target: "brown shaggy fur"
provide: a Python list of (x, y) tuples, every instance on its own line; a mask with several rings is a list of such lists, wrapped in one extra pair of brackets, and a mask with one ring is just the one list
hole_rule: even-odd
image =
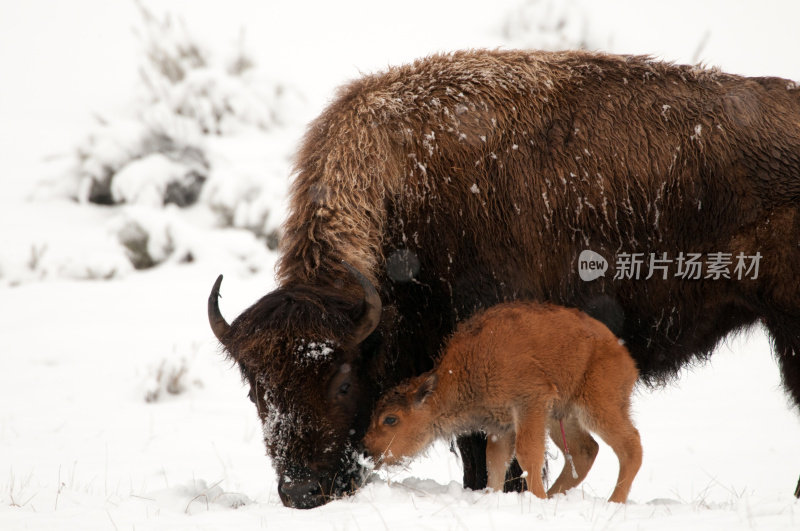
[(566, 424), (565, 431), (577, 474), (575, 478), (567, 464), (546, 495), (563, 492), (579, 484), (592, 466), (599, 447), (587, 430), (596, 431), (617, 454), (620, 464), (619, 478), (609, 501), (625, 503), (633, 480), (641, 464), (642, 452), (639, 436), (629, 417), (630, 395), (638, 376), (635, 364), (625, 348), (603, 324), (574, 309), (527, 303), (508, 303), (495, 306), (460, 325), (444, 349), (442, 356), (433, 370), (399, 385), (379, 401), (365, 439), (366, 449), (382, 463), (393, 464), (418, 454), (434, 440), (483, 430), (488, 438), (486, 453), (489, 487), (502, 491), (508, 466), (514, 452), (523, 470), (528, 471), (526, 480), (532, 493), (543, 498), (545, 493), (540, 474), (544, 460), (546, 427), (556, 445), (564, 451), (559, 419)]
[[(785, 386), (795, 404), (800, 403), (800, 213), (800, 92), (791, 81), (774, 78), (748, 78), (696, 67), (669, 64), (648, 58), (583, 52), (467, 51), (430, 57), (356, 80), (339, 91), (331, 105), (312, 123), (299, 152), (278, 270), (280, 286), (238, 317), (223, 342), (256, 392), (269, 450), (280, 479), (300, 477), (323, 488), (310, 494), (281, 483), (281, 499), (296, 506), (315, 506), (358, 483), (357, 449), (378, 395), (389, 386), (430, 369), (436, 352), (458, 321), (499, 302), (526, 298), (580, 308), (608, 323), (624, 339), (645, 381), (661, 383), (691, 361), (705, 358), (724, 336), (760, 322), (770, 331)], [(617, 252), (642, 253), (719, 252), (763, 255), (758, 279), (665, 279), (612, 280)], [(338, 261), (344, 258), (376, 283), (385, 309), (382, 324), (359, 348), (343, 347), (362, 308), (359, 288)], [(467, 487), (485, 486), (484, 440), (478, 435), (459, 438)], [(588, 248), (612, 261), (606, 277), (585, 283), (576, 275), (577, 257)], [(313, 364), (298, 342), (331, 341), (333, 353)], [(340, 369), (345, 363), (354, 370), (343, 385)]]

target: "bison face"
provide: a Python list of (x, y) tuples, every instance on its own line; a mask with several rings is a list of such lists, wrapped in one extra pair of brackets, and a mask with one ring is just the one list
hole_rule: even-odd
[(219, 312), (218, 300), (221, 276), (210, 293), (208, 311), (212, 329), (229, 354), (238, 364), (244, 378), (250, 386), (250, 399), (254, 402), (263, 426), (265, 444), (278, 477), (278, 493), (284, 505), (299, 508), (312, 508), (353, 490), (362, 482), (365, 470), (358, 462), (362, 449), (360, 441), (365, 432), (378, 391), (376, 382), (370, 376), (370, 365), (362, 354), (362, 342), (375, 331), (381, 311), (380, 299), (371, 283), (359, 272), (345, 264), (349, 278), (359, 281), (348, 289), (341, 281), (336, 288), (304, 285), (284, 287), (268, 294), (228, 325)]
[[(357, 463), (361, 448), (358, 442), (366, 428), (370, 410), (363, 410), (364, 388), (358, 365), (339, 361), (349, 353), (327, 342), (298, 340), (293, 353), (295, 357), (290, 377), (286, 379), (265, 373), (248, 377), (261, 422), (267, 451), (278, 475), (278, 491), (284, 505), (300, 508), (312, 508), (323, 504), (332, 498), (354, 490), (363, 480), (363, 470)], [(326, 360), (319, 360), (320, 355), (331, 357)]]

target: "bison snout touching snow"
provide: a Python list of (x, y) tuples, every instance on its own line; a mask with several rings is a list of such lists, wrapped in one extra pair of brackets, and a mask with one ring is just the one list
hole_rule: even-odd
[(567, 464), (546, 495), (563, 492), (579, 484), (592, 466), (599, 447), (588, 431), (598, 434), (616, 453), (620, 464), (619, 477), (609, 501), (624, 503), (642, 461), (642, 449), (638, 433), (629, 416), (630, 396), (638, 375), (636, 365), (625, 347), (602, 323), (577, 310), (551, 305), (518, 302), (497, 305), (461, 324), (447, 343), (434, 369), (399, 385), (380, 399), (365, 438), (366, 449), (381, 463), (392, 464), (417, 454), (436, 439), (479, 431), (487, 434), (486, 457), (489, 487), (501, 492), (507, 467), (514, 455), (525, 472), (529, 490), (538, 497), (546, 496), (540, 473), (544, 459), (546, 430), (561, 451), (565, 452), (564, 441), (573, 458), (574, 470)]

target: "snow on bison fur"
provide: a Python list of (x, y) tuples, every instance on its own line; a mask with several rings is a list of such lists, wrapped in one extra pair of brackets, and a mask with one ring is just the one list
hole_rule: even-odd
[[(358, 79), (342, 88), (327, 109), (311, 124), (299, 151), (278, 269), (279, 285), (228, 325), (218, 308), (219, 283), (209, 297), (209, 317), (213, 331), (250, 385), (284, 505), (310, 509), (357, 487), (362, 480), (361, 442), (379, 394), (405, 379), (430, 370), (442, 343), (461, 319), (502, 301), (533, 300), (580, 308), (609, 325), (626, 342), (645, 382), (664, 382), (689, 362), (706, 357), (724, 336), (760, 322), (770, 333), (786, 391), (800, 405), (800, 92), (794, 82), (776, 78), (751, 78), (640, 57), (581, 52), (465, 51), (433, 56)], [(758, 276), (687, 279), (670, 274), (616, 279), (616, 256), (626, 252), (675, 258), (681, 253), (762, 256)], [(486, 484), (485, 437), (475, 433), (458, 439), (466, 487), (481, 488)], [(578, 274), (578, 256), (590, 249), (611, 262), (607, 275), (585, 282)]]

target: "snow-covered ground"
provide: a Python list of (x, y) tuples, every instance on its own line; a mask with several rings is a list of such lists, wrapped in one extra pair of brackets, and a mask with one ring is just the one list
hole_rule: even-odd
[[(130, 29), (140, 23), (135, 2), (95, 0), (68, 2), (35, 0), (0, 3), (0, 334), (0, 529), (234, 529), (238, 528), (303, 529), (504, 529), (519, 525), (564, 529), (800, 529), (800, 503), (790, 495), (800, 473), (800, 418), (788, 406), (765, 334), (759, 329), (724, 343), (707, 366), (686, 372), (676, 384), (660, 390), (638, 389), (633, 406), (646, 455), (626, 506), (605, 503), (616, 475), (616, 459), (605, 445), (585, 484), (567, 495), (544, 501), (526, 495), (462, 491), (460, 464), (443, 443), (405, 470), (379, 473), (358, 494), (311, 511), (285, 509), (278, 500), (275, 475), (264, 453), (260, 426), (236, 370), (221, 355), (206, 322), (205, 299), (217, 273), (226, 273), (222, 311), (232, 317), (273, 286), (274, 255), (259, 238), (281, 214), (291, 152), (306, 122), (322, 108), (337, 85), (362, 73), (438, 51), (469, 47), (566, 45), (582, 41), (614, 52), (647, 53), (684, 62), (699, 60), (739, 73), (800, 78), (800, 8), (796, 2), (672, 2), (668, 4), (627, 0), (560, 2), (557, 10), (516, 0), (461, 2), (409, 1), (384, 7), (369, 1), (252, 3), (239, 0), (204, 4), (182, 0), (145, 3), (159, 14), (167, 10), (183, 15), (187, 27), (220, 63), (243, 36), (269, 87), (277, 80), (294, 95), (279, 106), (279, 123), (262, 129), (243, 127), (226, 136), (200, 138), (212, 164), (207, 195), (189, 209), (151, 207), (149, 203), (109, 207), (75, 202), (58, 194), (70, 184), (71, 153), (98, 129), (95, 114), (116, 124), (141, 102), (139, 43)], [(146, 270), (134, 270), (119, 237), (136, 225), (151, 235), (147, 249), (161, 264)], [(220, 223), (213, 209), (233, 206), (230, 223)], [(569, 14), (569, 24), (554, 33), (560, 13)], [(141, 189), (125, 187), (128, 199)]]

